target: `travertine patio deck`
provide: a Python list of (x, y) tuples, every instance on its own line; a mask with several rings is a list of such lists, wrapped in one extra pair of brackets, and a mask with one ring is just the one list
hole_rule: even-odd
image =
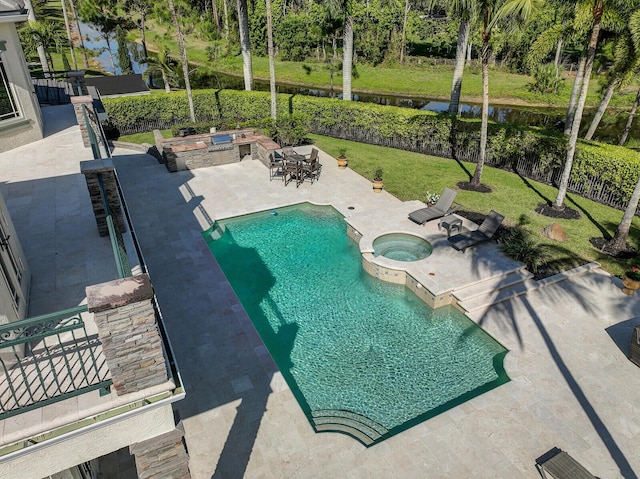
[[(125, 155), (115, 160), (187, 389), (187, 398), (176, 406), (185, 428), (193, 478), (279, 477), (424, 478), (537, 478), (534, 459), (555, 445), (567, 451), (600, 478), (633, 478), (640, 474), (640, 369), (625, 359), (630, 335), (640, 313), (640, 300), (622, 295), (619, 280), (599, 271), (572, 278), (505, 303), (473, 319), (511, 350), (505, 361), (512, 381), (368, 449), (345, 435), (313, 431), (201, 237), (212, 220), (304, 201), (334, 205), (340, 212), (375, 228), (397, 227), (396, 222), (416, 232), (432, 234), (430, 230), (411, 224), (401, 210), (407, 206), (385, 192), (375, 196), (369, 182), (349, 170), (339, 171), (331, 159), (321, 155), (324, 170), (318, 183), (285, 187), (279, 180), (269, 181), (267, 168), (255, 161), (171, 174), (151, 157), (118, 150)], [(435, 271), (450, 282), (468, 273), (480, 276), (504, 265), (490, 243), (461, 254), (447, 247), (441, 253), (467, 263), (454, 269), (445, 262)], [(39, 146), (39, 162), (21, 177), (55, 178), (62, 167), (79, 159)], [(83, 236), (68, 239), (79, 248), (66, 247), (56, 265), (56, 275), (63, 277), (65, 269), (79, 266), (69, 259), (85, 249)], [(43, 305), (54, 300), (57, 291), (35, 286), (33, 302)], [(0, 155), (0, 165), (18, 165), (15, 154)], [(11, 168), (0, 168), (0, 181), (7, 181)], [(8, 201), (12, 213), (23, 204)], [(28, 230), (21, 234), (22, 242), (29, 241)], [(376, 222), (365, 220), (375, 210)]]

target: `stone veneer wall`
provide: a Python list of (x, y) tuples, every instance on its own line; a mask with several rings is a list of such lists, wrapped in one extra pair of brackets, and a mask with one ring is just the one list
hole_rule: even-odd
[(108, 236), (109, 233), (106, 218), (106, 213), (99, 184), (98, 175), (101, 174), (106, 194), (107, 200), (115, 226), (121, 232), (126, 232), (126, 227), (122, 213), (122, 209), (116, 183), (115, 174), (115, 170), (111, 159), (99, 159), (80, 162), (81, 172), (85, 177), (98, 229), (100, 236)]
[(117, 395), (122, 395), (142, 390), (166, 382), (169, 376), (161, 338), (156, 321), (152, 300), (153, 292), (148, 275), (143, 274), (92, 286), (86, 288), (89, 311), (93, 313), (102, 347)]
[(93, 98), (89, 95), (84, 95), (78, 96), (71, 97), (71, 102), (73, 106), (77, 121), (80, 128), (84, 147), (88, 148), (91, 147), (88, 132), (85, 120), (85, 116), (83, 110), (83, 106), (86, 106), (88, 110), (88, 114), (91, 122), (91, 113), (95, 116), (95, 112), (93, 108)]
[(136, 466), (139, 479), (187, 479), (191, 478), (188, 466), (188, 459), (182, 439), (183, 435), (182, 431), (175, 429), (174, 431), (155, 437), (143, 442), (131, 445), (129, 449), (131, 454), (135, 455)]

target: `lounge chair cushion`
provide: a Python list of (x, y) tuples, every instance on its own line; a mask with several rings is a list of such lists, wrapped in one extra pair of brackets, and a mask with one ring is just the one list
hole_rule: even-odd
[(596, 479), (596, 477), (567, 453), (557, 448), (553, 449), (536, 459), (536, 465), (543, 478), (549, 478), (545, 473), (549, 473), (554, 479)]
[(448, 188), (445, 188), (438, 202), (433, 206), (420, 209), (409, 213), (409, 219), (418, 224), (424, 224), (429, 221), (440, 218), (453, 211), (452, 206), (454, 202), (457, 192)]

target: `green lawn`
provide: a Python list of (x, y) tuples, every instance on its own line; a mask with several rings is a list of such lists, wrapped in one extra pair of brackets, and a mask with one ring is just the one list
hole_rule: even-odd
[[(564, 270), (591, 261), (599, 261), (606, 270), (618, 276), (631, 264), (615, 260), (596, 251), (589, 242), (589, 238), (613, 235), (622, 217), (621, 211), (572, 194), (568, 194), (566, 204), (582, 212), (582, 218), (578, 220), (553, 219), (536, 214), (534, 210), (539, 203), (555, 199), (557, 192), (556, 188), (524, 178), (512, 173), (497, 169), (484, 167), (482, 182), (492, 188), (492, 193), (486, 194), (459, 190), (456, 200), (465, 210), (486, 213), (493, 209), (506, 216), (506, 224), (524, 223), (528, 229), (534, 233), (539, 242), (546, 245), (552, 257)], [(424, 201), (427, 192), (441, 193), (446, 186), (457, 190), (456, 183), (460, 181), (468, 181), (473, 173), (475, 164), (434, 157), (426, 155), (314, 135), (310, 135), (317, 146), (334, 157), (338, 156), (341, 148), (345, 148), (351, 169), (371, 180), (375, 168), (380, 167), (384, 170), (384, 189), (403, 201), (417, 199)], [(560, 223), (570, 239), (563, 243), (554, 242), (541, 235), (541, 229), (555, 221)], [(635, 217), (629, 241), (634, 247), (639, 248), (640, 219)]]
[[(134, 143), (140, 144), (145, 143), (153, 145), (155, 142), (153, 132), (146, 132), (142, 133), (120, 136), (118, 139), (118, 141)], [(172, 137), (170, 128), (163, 130), (159, 130), (164, 138), (168, 138)]]

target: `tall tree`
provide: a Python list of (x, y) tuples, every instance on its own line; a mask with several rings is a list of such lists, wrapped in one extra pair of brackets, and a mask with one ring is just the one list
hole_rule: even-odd
[(89, 64), (87, 52), (87, 49), (85, 48), (83, 35), (81, 29), (77, 11), (74, 0), (69, 0), (69, 5), (71, 9), (72, 17), (75, 24), (78, 35), (78, 38), (80, 43), (81, 51), (83, 58), (84, 69), (89, 69)]
[[(637, 73), (640, 71), (640, 35), (635, 39), (630, 30), (630, 24), (640, 25), (640, 9), (631, 13), (629, 17), (625, 14), (619, 19), (623, 22), (612, 26), (618, 30), (617, 35), (613, 40), (613, 58), (612, 65), (608, 72), (608, 83), (598, 108), (585, 136), (585, 140), (591, 140), (603, 116), (614, 93), (618, 89), (623, 88), (636, 78)], [(640, 30), (635, 33), (640, 34)]]
[(354, 35), (353, 34), (353, 26), (352, 7), (351, 2), (354, 0), (324, 0), (329, 11), (330, 17), (334, 19), (341, 18), (343, 22), (343, 93), (343, 100), (348, 101), (352, 101), (352, 87)]
[(622, 132), (621, 137), (618, 144), (620, 146), (624, 146), (627, 140), (635, 116), (639, 105), (640, 105), (640, 89), (638, 89), (632, 108), (630, 111), (625, 127)]
[(558, 189), (558, 193), (553, 203), (553, 208), (560, 210), (564, 209), (564, 200), (566, 196), (573, 161), (575, 154), (577, 141), (591, 74), (597, 46), (604, 6), (604, 0), (595, 0), (593, 4), (592, 15), (593, 22), (587, 50), (584, 73), (580, 87), (580, 94), (576, 106), (568, 142), (565, 163)]
[(238, 20), (242, 59), (245, 90), (249, 91), (253, 90), (253, 78), (250, 37), (249, 30), (248, 9), (246, 0), (237, 0)]
[(478, 10), (482, 25), (482, 79), (483, 89), (482, 118), (479, 156), (471, 183), (475, 187), (480, 186), (482, 172), (486, 157), (486, 151), (488, 127), (489, 81), (488, 71), (490, 51), (490, 41), (493, 27), (503, 19), (505, 24), (513, 26), (528, 19), (537, 8), (541, 5), (543, 0), (478, 0)]
[(275, 67), (275, 57), (273, 39), (272, 17), (271, 4), (271, 0), (266, 0), (267, 30), (268, 52), (269, 61), (270, 83), (271, 109), (271, 116), (275, 121), (277, 118), (277, 103), (276, 90)]
[(192, 122), (196, 122), (193, 99), (189, 77), (189, 68), (187, 60), (187, 55), (181, 30), (176, 12), (175, 5), (173, 0), (168, 0), (172, 22), (175, 30), (178, 47), (181, 60), (184, 80), (189, 106), (190, 118)]
[(116, 28), (116, 39), (118, 47), (118, 64), (120, 71), (122, 75), (133, 74), (133, 67), (129, 53), (126, 38), (126, 33), (124, 29), (119, 25)]
[(74, 47), (74, 45), (71, 33), (70, 24), (67, 12), (66, 4), (66, 0), (61, 0), (62, 9), (65, 25), (66, 32), (72, 58), (72, 61), (74, 66), (74, 70), (78, 70), (77, 64)]
[(619, 251), (626, 250), (626, 244), (632, 222), (637, 210), (640, 199), (640, 177), (639, 177), (621, 220), (614, 236), (608, 243), (608, 249), (615, 251)]
[(448, 112), (457, 116), (460, 112), (460, 99), (465, 63), (465, 58), (468, 46), (471, 27), (472, 23), (475, 19), (478, 3), (474, 0), (451, 0), (449, 8), (449, 13), (452, 17), (460, 19), (460, 23), (457, 40), (456, 53), (449, 107)]
[(146, 24), (147, 18), (153, 6), (153, 0), (124, 0), (122, 6), (126, 12), (136, 12), (140, 19), (137, 22), (137, 26), (141, 34), (141, 42), (143, 51), (142, 53), (144, 58), (148, 57), (148, 53), (146, 39)]

